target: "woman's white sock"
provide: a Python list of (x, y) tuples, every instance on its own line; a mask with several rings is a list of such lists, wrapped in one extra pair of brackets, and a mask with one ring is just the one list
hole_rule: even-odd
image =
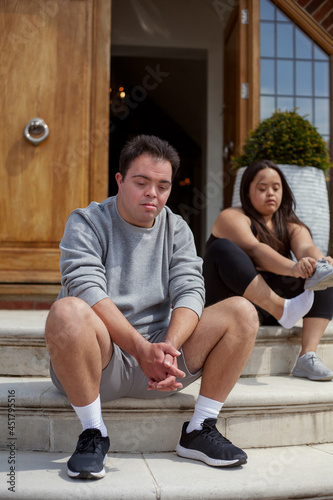
[(191, 432), (194, 430), (201, 430), (203, 421), (208, 418), (214, 418), (216, 420), (223, 405), (221, 402), (199, 395), (195, 405), (194, 412), (191, 421), (190, 421), (186, 430), (187, 433)]
[(302, 294), (290, 299), (285, 299), (283, 314), (280, 320), (277, 320), (283, 327), (288, 329), (293, 327), (297, 322), (299, 320), (311, 309), (313, 303), (314, 297), (314, 290), (305, 290)]
[(105, 437), (108, 435), (106, 426), (103, 421), (101, 407), (100, 394), (97, 399), (92, 403), (86, 406), (81, 407), (77, 407), (73, 405), (72, 406), (81, 422), (83, 430), (94, 428), (100, 430), (103, 437)]

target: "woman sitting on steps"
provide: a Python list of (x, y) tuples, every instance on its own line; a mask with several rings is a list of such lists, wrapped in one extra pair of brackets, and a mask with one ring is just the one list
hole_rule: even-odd
[[(316, 355), (316, 349), (333, 314), (333, 282), (333, 258), (324, 256), (314, 243), (309, 230), (296, 216), (294, 210), (295, 203), (293, 195), (283, 174), (273, 161), (257, 161), (245, 169), (240, 188), (240, 197), (243, 208), (227, 208), (220, 213), (212, 228), (212, 233), (207, 242), (203, 269), (206, 286), (206, 306), (210, 305), (228, 297), (237, 295), (245, 297), (255, 305), (259, 314), (261, 325), (274, 325), (279, 324), (286, 328), (292, 328), (299, 319), (303, 318), (302, 345), (300, 356), (292, 372), (294, 376), (306, 377), (312, 380), (332, 380), (333, 371), (326, 367)], [(292, 261), (291, 252), (296, 256), (297, 262)]]

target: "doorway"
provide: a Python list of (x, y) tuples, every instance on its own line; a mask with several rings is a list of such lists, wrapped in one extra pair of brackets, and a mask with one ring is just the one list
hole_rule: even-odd
[(181, 161), (179, 170), (173, 183), (172, 192), (168, 201), (168, 205), (174, 213), (181, 215), (188, 223), (193, 232), (199, 254), (202, 246), (202, 239), (204, 235), (205, 205), (200, 206), (196, 201), (202, 190), (204, 174), (204, 161), (206, 149), (206, 120), (207, 68), (205, 51), (199, 50), (186, 51), (173, 49), (155, 49), (154, 57), (143, 54), (137, 55), (138, 48), (125, 47), (127, 54), (117, 54), (117, 48), (112, 47), (113, 53), (111, 60), (110, 119), (109, 196), (115, 195), (117, 191), (115, 175), (118, 170), (119, 154), (126, 141), (139, 134), (155, 135), (168, 141), (178, 151)]

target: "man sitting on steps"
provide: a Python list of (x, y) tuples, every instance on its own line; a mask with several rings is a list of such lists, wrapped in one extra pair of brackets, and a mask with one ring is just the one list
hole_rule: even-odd
[(204, 284), (201, 272), (202, 262), (196, 253), (193, 236), (185, 221), (165, 206), (171, 190), (172, 180), (179, 166), (179, 156), (172, 146), (155, 136), (137, 136), (126, 144), (121, 152), (119, 170), (116, 176), (118, 194), (99, 203), (93, 202), (87, 208), (75, 210), (69, 217), (61, 244), (61, 260), (62, 288), (59, 298), (52, 307), (47, 318), (45, 336), (51, 359), (51, 377), (56, 387), (67, 395), (83, 427), (76, 450), (68, 462), (68, 475), (74, 478), (101, 478), (105, 475), (104, 467), (109, 447), (109, 441), (101, 410), (101, 401), (110, 401), (121, 397), (154, 398), (170, 396), (202, 376), (200, 392), (191, 421), (184, 424), (176, 451), (182, 457), (200, 460), (212, 466), (236, 466), (247, 463), (247, 455), (220, 434), (215, 425), (223, 403), (237, 381), (252, 351), (259, 326), (256, 310), (249, 301), (241, 297), (232, 297), (204, 309)]

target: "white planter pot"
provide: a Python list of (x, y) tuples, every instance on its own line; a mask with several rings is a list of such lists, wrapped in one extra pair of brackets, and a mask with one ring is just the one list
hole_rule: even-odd
[[(326, 257), (328, 251), (330, 231), (330, 215), (328, 193), (324, 172), (314, 167), (300, 167), (292, 165), (278, 165), (285, 176), (288, 183), (294, 195), (296, 202), (296, 213), (300, 220), (306, 224), (311, 231), (314, 242)], [(232, 207), (241, 206), (239, 192), (240, 184), (243, 173), (246, 167), (243, 167), (238, 170), (233, 191), (232, 203)]]

